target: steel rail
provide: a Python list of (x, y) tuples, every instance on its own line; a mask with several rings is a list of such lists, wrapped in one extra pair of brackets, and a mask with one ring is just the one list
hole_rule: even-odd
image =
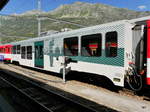
[[(62, 98), (62, 101), (66, 100), (64, 101), (69, 102), (72, 104), (77, 106), (75, 107), (79, 106), (79, 108), (83, 108), (87, 111), (85, 112), (99, 112), (91, 106), (93, 106), (93, 104), (91, 105), (80, 104), (82, 103), (77, 101), (79, 100), (75, 100), (68, 97), (65, 97), (68, 95), (65, 96), (63, 92), (58, 93), (55, 91), (49, 91), (44, 88), (41, 88), (40, 84), (37, 84), (37, 82), (35, 82), (32, 80), (22, 79), (21, 77), (21, 81), (22, 80), (34, 86), (31, 88), (35, 87), (39, 88), (41, 90), (49, 92), (49, 93), (57, 96), (58, 97)], [(34, 97), (32, 97), (28, 94), (27, 94), (23, 91), (26, 89), (22, 89), (16, 88), (18, 90), (22, 93), (29, 97), (31, 99), (42, 107), (50, 112), (55, 112), (44, 105), (45, 104), (39, 104), (41, 103), (36, 100), (32, 98)], [(10, 76), (13, 77), (17, 79), (19, 79), (19, 78), (12, 75)], [(6, 75), (5, 76), (7, 75), (8, 78), (8, 75), (11, 75), (3, 71)], [(1, 78), (3, 76), (1, 75), (0, 75)], [(54, 106), (53, 109), (55, 108)], [(9, 83), (11, 83), (10, 81)], [(42, 95), (41, 97), (43, 97)], [(69, 106), (68, 104), (67, 106)], [(40, 97), (39, 98), (40, 100)], [(58, 106), (59, 108), (59, 105)], [(57, 110), (57, 107), (56, 108)]]
[(43, 105), (38, 102), (30, 96), (27, 94), (21, 89), (20, 89), (5, 79), (1, 77), (2, 74), (0, 74), (0, 78), (2, 80), (8, 84), (12, 87), (19, 91), (21, 93), (26, 96), (30, 99), (44, 108), (50, 112), (54, 112)]

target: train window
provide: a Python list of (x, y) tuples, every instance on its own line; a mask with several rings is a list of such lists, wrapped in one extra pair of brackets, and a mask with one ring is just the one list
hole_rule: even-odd
[(4, 53), (4, 48), (2, 48), (2, 53)]
[(35, 58), (38, 59), (43, 59), (44, 58), (43, 51), (43, 46), (35, 46)]
[(3, 48), (3, 53), (5, 53), (5, 48)]
[(9, 53), (10, 53), (10, 49), (9, 46), (7, 50), (8, 52)]
[(26, 47), (24, 46), (22, 47), (21, 48), (21, 58), (24, 59), (26, 58)]
[(82, 36), (81, 41), (81, 55), (84, 56), (98, 56), (96, 57), (101, 56), (102, 48), (102, 35), (100, 34), (91, 34), (93, 35), (88, 35)]
[(20, 46), (20, 45), (17, 45), (17, 54), (20, 54), (20, 49), (21, 51)]
[(39, 50), (38, 46), (35, 46), (35, 59), (38, 59), (39, 55), (38, 48)]
[(4, 48), (2, 48), (2, 53), (4, 53)]
[(16, 46), (13, 46), (13, 54), (16, 54)]
[(1, 48), (1, 53), (3, 53), (3, 48)]
[(1, 53), (3, 53), (3, 48), (1, 48)]
[(5, 48), (3, 48), (3, 53), (5, 53)]
[(65, 38), (64, 41), (64, 55), (69, 56), (78, 56), (78, 37), (72, 37), (70, 38)]
[(7, 53), (7, 49), (9, 48), (5, 47), (5, 53)]
[(2, 53), (2, 48), (0, 48), (0, 53)]
[(27, 59), (32, 59), (32, 46), (27, 46)]
[(42, 59), (43, 59), (43, 55), (44, 57), (43, 52), (43, 46), (40, 46), (39, 48), (40, 52), (38, 53), (40, 53), (39, 58)]
[(3, 53), (5, 53), (5, 48), (3, 48)]
[(9, 53), (12, 54), (12, 47), (9, 48)]
[(106, 34), (106, 38), (105, 49), (106, 57), (116, 57), (117, 55), (118, 41), (117, 32), (115, 31), (111, 32), (107, 32)]

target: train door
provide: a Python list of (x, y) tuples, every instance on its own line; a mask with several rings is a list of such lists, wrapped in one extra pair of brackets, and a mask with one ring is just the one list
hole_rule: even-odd
[[(149, 67), (148, 59), (149, 61), (149, 50), (148, 50), (150, 46), (149, 47), (150, 43), (149, 45), (150, 34), (149, 36), (150, 32), (150, 28), (149, 30), (150, 22), (150, 21), (146, 23), (148, 24), (147, 25), (143, 25), (142, 24), (143, 28), (142, 27), (136, 32), (140, 32), (136, 34), (138, 35), (135, 35), (136, 38), (135, 38), (133, 42), (134, 42), (136, 46), (135, 53), (135, 61), (136, 69), (137, 73), (141, 75), (143, 79), (143, 80), (144, 85), (146, 82), (149, 86), (150, 84), (150, 75), (148, 74), (150, 74), (149, 70), (150, 72), (148, 65)], [(147, 80), (144, 79), (147, 77)], [(138, 27), (137, 28), (138, 30)], [(138, 38), (139, 37), (141, 38)]]
[(44, 42), (42, 41), (38, 41), (40, 42), (35, 42), (34, 47), (35, 45), (35, 67), (43, 68), (44, 66), (44, 55), (43, 50)]

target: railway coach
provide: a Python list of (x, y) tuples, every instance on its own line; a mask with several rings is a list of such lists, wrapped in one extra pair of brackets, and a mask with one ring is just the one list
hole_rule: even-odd
[[(130, 20), (123, 20), (115, 22), (104, 24), (99, 25), (75, 30), (53, 34), (43, 37), (30, 39), (17, 42), (9, 43), (12, 49), (11, 58), (11, 62), (16, 62), (22, 65), (40, 69), (59, 73), (66, 74), (71, 71), (75, 71), (89, 73), (95, 75), (101, 75), (106, 77), (112, 81), (115, 85), (124, 87), (126, 81), (133, 90), (137, 90), (141, 89), (143, 84), (150, 85), (150, 24), (150, 17), (141, 18)], [(8, 55), (4, 55), (6, 59)]]
[(12, 45), (0, 45), (0, 60), (2, 61), (11, 62), (12, 50)]

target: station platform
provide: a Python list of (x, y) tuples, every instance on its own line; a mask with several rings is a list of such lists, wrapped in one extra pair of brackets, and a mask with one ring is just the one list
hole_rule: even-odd
[(117, 111), (126, 112), (150, 112), (150, 102), (148, 101), (143, 100), (139, 98), (131, 97), (126, 96), (118, 94), (118, 93), (110, 91), (94, 85), (92, 85), (74, 80), (66, 81), (68, 82), (64, 83), (62, 82), (62, 78), (55, 76), (57, 75), (52, 75), (35, 71), (35, 70), (28, 69), (23, 67), (10, 64), (6, 64), (0, 63), (0, 69), (7, 70), (10, 72), (15, 72), (21, 75), (32, 79), (33, 80), (38, 81), (44, 84), (43, 87), (49, 89), (49, 86), (51, 86), (62, 90), (70, 93), (81, 97), (94, 102), (100, 105), (104, 105), (105, 106), (113, 109)]

